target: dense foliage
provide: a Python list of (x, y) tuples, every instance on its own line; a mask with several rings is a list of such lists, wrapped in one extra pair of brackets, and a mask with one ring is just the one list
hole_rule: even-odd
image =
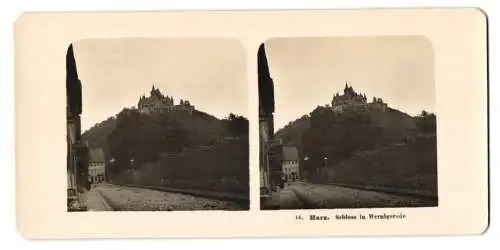
[(372, 118), (366, 111), (353, 111), (340, 114), (336, 113), (325, 107), (318, 107), (311, 113), (310, 124), (310, 128), (304, 132), (302, 139), (303, 152), (304, 156), (308, 157), (308, 162), (303, 166), (311, 168), (323, 167), (326, 165), (333, 165), (344, 159), (351, 157), (353, 153), (359, 150), (365, 150), (374, 147), (383, 140), (382, 128), (372, 123)]
[[(112, 181), (128, 172), (133, 170), (149, 174), (146, 179), (159, 180), (160, 175), (174, 176), (183, 179), (183, 183), (191, 183), (192, 181), (212, 183), (218, 178), (232, 178), (244, 182), (248, 187), (248, 120), (244, 117), (233, 114), (229, 114), (225, 119), (219, 119), (203, 112), (196, 111), (191, 114), (187, 112), (170, 112), (158, 114), (146, 115), (140, 113), (134, 109), (123, 109), (119, 114), (101, 123), (97, 124), (84, 134), (91, 147), (100, 147), (105, 149), (107, 161), (106, 168), (107, 179)], [(227, 140), (231, 141), (232, 146), (228, 146)], [(143, 166), (148, 166), (147, 171)], [(167, 160), (164, 155), (168, 155)]]
[[(188, 131), (180, 125), (178, 121), (167, 115), (159, 116), (154, 116), (142, 115), (134, 110), (124, 110), (117, 115), (117, 122), (116, 127), (112, 133), (108, 136), (108, 142), (110, 154), (116, 162), (110, 166), (115, 167), (126, 168), (130, 163), (132, 168), (136, 168), (143, 163), (154, 161), (158, 159), (159, 153), (164, 152), (176, 153), (182, 151), (183, 148), (188, 145)], [(109, 168), (111, 172), (119, 172), (120, 169)]]
[(248, 120), (244, 117), (242, 116), (238, 116), (232, 113), (225, 119), (223, 120), (224, 126), (226, 130), (226, 134), (229, 136), (236, 137), (244, 135), (248, 135), (249, 131), (249, 124)]
[(435, 134), (436, 132), (436, 118), (435, 114), (426, 112), (427, 111), (422, 111), (420, 115), (416, 117), (417, 121), (417, 128), (420, 133), (429, 134)]

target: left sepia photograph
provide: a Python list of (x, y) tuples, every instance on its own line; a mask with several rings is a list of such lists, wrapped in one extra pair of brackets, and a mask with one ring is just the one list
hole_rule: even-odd
[(249, 132), (246, 63), (245, 49), (239, 41), (230, 39), (176, 39), (123, 38), (119, 39), (92, 39), (75, 41), (66, 48), (67, 138), (67, 211), (150, 211), (249, 210)]

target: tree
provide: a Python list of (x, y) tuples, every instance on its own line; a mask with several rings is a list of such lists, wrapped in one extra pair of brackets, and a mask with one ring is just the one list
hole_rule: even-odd
[(242, 116), (238, 116), (232, 113), (231, 112), (225, 120), (225, 125), (227, 133), (230, 136), (236, 137), (241, 136), (248, 136), (249, 130), (249, 124), (248, 120), (244, 117)]
[(116, 164), (110, 166), (112, 172), (117, 173), (124, 169), (131, 167), (130, 160), (134, 158), (135, 165), (139, 166), (145, 163), (156, 161), (161, 153), (177, 153), (181, 151), (188, 145), (189, 133), (179, 122), (168, 115), (154, 116), (142, 116), (138, 113), (132, 110), (124, 110), (117, 115), (117, 121), (115, 129), (108, 137), (108, 142), (110, 154), (115, 160)]
[(330, 109), (325, 107), (319, 106), (311, 112), (310, 117), (310, 121), (311, 129), (313, 129), (319, 131), (323, 131), (328, 130), (328, 129), (333, 123), (335, 119), (335, 113)]
[(328, 108), (319, 106), (310, 114), (310, 128), (305, 130), (302, 136), (302, 140), (303, 154), (309, 157), (305, 168), (314, 168), (323, 165), (322, 159), (327, 155), (329, 164), (334, 164), (344, 159), (350, 158), (356, 151), (360, 150), (373, 148), (375, 144), (380, 138), (380, 129), (372, 123), (372, 119), (369, 113), (363, 110), (351, 109), (341, 113), (334, 112)]
[(436, 132), (436, 118), (435, 114), (424, 111), (426, 110), (422, 111), (420, 115), (416, 117), (417, 121), (416, 123), (417, 129), (420, 133), (429, 134), (435, 134)]

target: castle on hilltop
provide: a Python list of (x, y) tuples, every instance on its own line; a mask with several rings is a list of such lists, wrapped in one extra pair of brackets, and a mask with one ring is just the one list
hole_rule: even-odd
[(139, 98), (138, 107), (139, 112), (143, 114), (150, 114), (167, 112), (182, 111), (192, 114), (195, 108), (191, 105), (189, 101), (181, 99), (179, 104), (175, 105), (173, 97), (165, 96), (160, 92), (160, 90), (153, 85), (153, 86), (150, 92), (149, 98), (144, 95)]
[(346, 82), (343, 95), (341, 95), (337, 92), (333, 97), (331, 104), (332, 109), (336, 112), (340, 113), (352, 109), (367, 109), (385, 111), (388, 105), (380, 98), (373, 97), (372, 102), (368, 103), (367, 100), (366, 95), (358, 93), (350, 86)]

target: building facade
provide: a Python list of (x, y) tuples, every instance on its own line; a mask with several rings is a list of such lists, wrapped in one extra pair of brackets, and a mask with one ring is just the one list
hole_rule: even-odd
[(297, 148), (292, 146), (283, 146), (282, 148), (283, 152), (282, 167), (282, 171), (286, 178), (289, 182), (292, 181), (292, 182), (300, 179), (299, 153)]
[(179, 104), (175, 105), (173, 97), (166, 96), (162, 94), (160, 90), (154, 86), (153, 86), (150, 92), (150, 96), (147, 97), (144, 95), (139, 98), (138, 107), (139, 112), (147, 115), (160, 113), (167, 112), (180, 111), (187, 112), (192, 114), (195, 109), (193, 105), (191, 105), (189, 101), (181, 99)]
[(355, 92), (352, 86), (348, 86), (346, 82), (343, 95), (341, 95), (338, 93), (335, 94), (332, 101), (332, 107), (334, 111), (338, 112), (342, 112), (350, 108), (355, 108), (360, 107), (366, 104), (366, 95), (362, 95)]
[(384, 101), (380, 98), (373, 97), (373, 101), (369, 103), (367, 102), (367, 98), (365, 94), (361, 94), (356, 92), (353, 88), (346, 83), (342, 96), (338, 93), (334, 94), (331, 104), (331, 106), (334, 112), (342, 113), (347, 110), (364, 109), (386, 111), (387, 105)]
[(66, 82), (67, 106), (66, 110), (67, 116), (67, 163), (68, 185), (68, 189), (78, 190), (85, 189), (88, 170), (87, 172), (88, 149), (85, 144), (81, 140), (81, 125), (82, 103), (82, 86), (77, 73), (75, 58), (74, 59), (73, 45), (70, 45), (67, 52), (66, 61)]
[(81, 141), (81, 125), (82, 103), (82, 86), (77, 73), (76, 64), (74, 56), (73, 45), (70, 45), (67, 52), (66, 59), (66, 95), (67, 133), (66, 135), (67, 141), (67, 207), (68, 211), (76, 211), (85, 210), (84, 205), (79, 203), (79, 198), (81, 193), (88, 188), (87, 176), (88, 172), (87, 164), (88, 158), (88, 147)]
[(258, 83), (259, 105), (259, 116), (260, 152), (259, 156), (260, 160), (259, 168), (260, 176), (260, 185), (261, 207), (265, 204), (264, 200), (270, 197), (270, 195), (278, 184), (281, 170), (279, 164), (276, 164), (279, 155), (274, 154), (277, 147), (276, 143), (274, 141), (274, 118), (273, 113), (275, 112), (274, 95), (274, 82), (270, 75), (268, 65), (264, 44), (261, 44), (258, 51)]

